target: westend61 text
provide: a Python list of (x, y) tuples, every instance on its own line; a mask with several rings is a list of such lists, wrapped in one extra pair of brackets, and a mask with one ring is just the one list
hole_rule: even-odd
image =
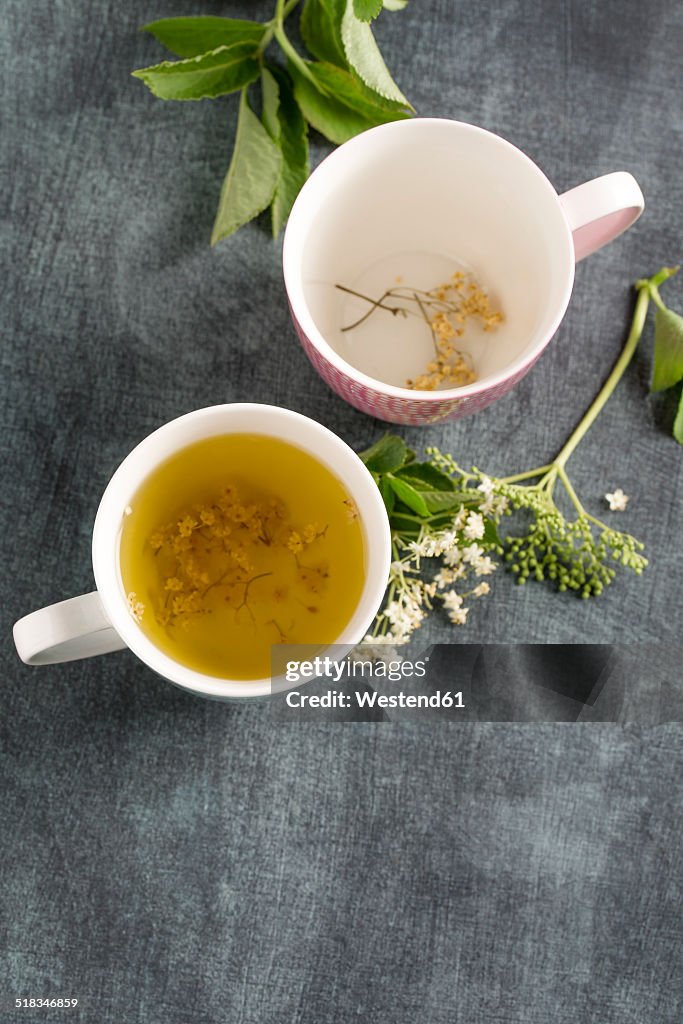
[(287, 692), (286, 703), (291, 708), (333, 708), (348, 709), (353, 707), (364, 708), (465, 708), (462, 692), (438, 691), (428, 695), (406, 694), (402, 692), (395, 694), (379, 694), (375, 691), (346, 693), (342, 691), (329, 690), (321, 694), (305, 693), (295, 690)]

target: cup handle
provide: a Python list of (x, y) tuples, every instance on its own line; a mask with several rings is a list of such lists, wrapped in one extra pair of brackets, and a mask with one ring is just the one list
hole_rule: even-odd
[(60, 602), (35, 611), (17, 621), (13, 629), (14, 642), (18, 653), (23, 662), (30, 665), (45, 665), (71, 661), (122, 649), (127, 646), (111, 625), (102, 605), (99, 593), (94, 592)]
[(644, 208), (644, 199), (640, 188), (634, 177), (629, 172), (617, 171), (588, 181), (560, 195), (560, 203), (573, 235), (576, 262), (598, 250), (616, 238), (637, 220)]

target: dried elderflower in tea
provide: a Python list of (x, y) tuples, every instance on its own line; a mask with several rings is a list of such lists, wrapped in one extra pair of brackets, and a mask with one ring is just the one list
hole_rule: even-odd
[(348, 514), (352, 502), (340, 481), (311, 455), (289, 444), (267, 436), (238, 434), (208, 438), (181, 450), (155, 470), (134, 495), (121, 530), (121, 571), (131, 614), (155, 645), (181, 664), (210, 675), (239, 679), (265, 678), (271, 673), (271, 649), (274, 644), (329, 644), (339, 636), (355, 611), (364, 582), (364, 550), (360, 521)]

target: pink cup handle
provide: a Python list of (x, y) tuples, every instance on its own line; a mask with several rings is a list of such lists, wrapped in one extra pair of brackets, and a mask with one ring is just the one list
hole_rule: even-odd
[(620, 171), (607, 174), (584, 183), (560, 195), (560, 203), (573, 235), (576, 262), (601, 248), (616, 238), (637, 220), (644, 208), (644, 199), (639, 185), (629, 172)]

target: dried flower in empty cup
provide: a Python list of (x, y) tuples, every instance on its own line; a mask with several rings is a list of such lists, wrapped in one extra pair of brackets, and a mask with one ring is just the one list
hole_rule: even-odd
[(368, 311), (354, 322), (342, 328), (344, 332), (357, 328), (379, 309), (401, 317), (415, 316), (424, 322), (430, 330), (434, 348), (434, 357), (426, 365), (425, 372), (405, 382), (406, 386), (414, 390), (433, 390), (446, 387), (461, 387), (475, 382), (477, 378), (470, 356), (458, 347), (455, 341), (463, 336), (469, 321), (476, 321), (485, 332), (493, 331), (503, 320), (502, 313), (492, 308), (488, 295), (471, 275), (459, 271), (453, 274), (450, 280), (427, 291), (400, 285), (387, 290), (376, 300), (338, 283), (336, 287), (370, 304)]

